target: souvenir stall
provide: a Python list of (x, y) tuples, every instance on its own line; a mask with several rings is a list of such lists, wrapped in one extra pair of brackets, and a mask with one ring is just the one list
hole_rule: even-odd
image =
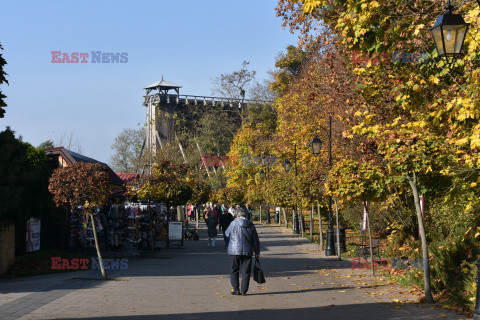
[[(95, 243), (92, 226), (90, 220), (87, 221), (87, 210), (81, 206), (77, 206), (70, 212), (66, 212), (66, 243), (67, 247), (73, 251), (78, 252), (87, 252), (95, 250)], [(97, 227), (97, 231), (103, 231), (103, 227), (99, 220), (97, 215), (96, 219)]]
[[(96, 212), (94, 216), (96, 222), (99, 242), (101, 247), (107, 250), (120, 251), (130, 254), (136, 254), (139, 250), (148, 248), (153, 249), (164, 247), (167, 240), (167, 224), (169, 220), (167, 216), (167, 209), (165, 205), (156, 203), (151, 204), (133, 203), (127, 203), (122, 205), (116, 205), (108, 206)], [(91, 248), (95, 247), (92, 227), (91, 222), (86, 220), (86, 210), (81, 207), (77, 207), (71, 212), (67, 213), (66, 226), (67, 242), (67, 246), (74, 251), (87, 251)]]

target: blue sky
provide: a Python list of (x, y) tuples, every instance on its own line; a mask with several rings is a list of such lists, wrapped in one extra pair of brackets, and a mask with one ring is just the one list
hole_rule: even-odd
[[(274, 59), (287, 45), (296, 43), (296, 37), (281, 27), (282, 20), (275, 15), (276, 0), (221, 1), (217, 0), (95, 1), (5, 1), (0, 2), (0, 41), (4, 48), (3, 54), (7, 62), (6, 70), (10, 84), (2, 88), (7, 96), (6, 117), (0, 120), (0, 131), (9, 126), (26, 141), (36, 146), (46, 140), (59, 141), (61, 134), (72, 135), (81, 143), (83, 154), (108, 163), (112, 153), (111, 144), (123, 128), (134, 128), (145, 122), (145, 109), (142, 105), (144, 92), (143, 87), (162, 78), (183, 86), (180, 94), (211, 95), (212, 79), (219, 74), (238, 70), (243, 60), (249, 60), (251, 69), (256, 70), (258, 81), (266, 77), (266, 71), (274, 69)], [(51, 51), (74, 52), (128, 52), (128, 63), (104, 64), (61, 64), (51, 63)]]

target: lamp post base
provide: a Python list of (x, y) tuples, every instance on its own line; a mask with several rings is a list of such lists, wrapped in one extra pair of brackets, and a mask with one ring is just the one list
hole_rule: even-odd
[(268, 203), (267, 205), (267, 211), (266, 222), (267, 224), (271, 224), (270, 214), (269, 205)]
[(336, 252), (334, 244), (334, 230), (331, 228), (330, 227), (327, 231), (327, 241), (325, 255), (328, 256), (332, 256), (336, 255)]
[(296, 234), (300, 234), (299, 223), (298, 213), (296, 212), (294, 213), (293, 222), (293, 233)]
[(480, 288), (479, 284), (480, 280), (480, 258), (479, 258), (476, 263), (477, 270), (476, 283), (476, 296), (474, 314), (474, 320), (480, 320)]

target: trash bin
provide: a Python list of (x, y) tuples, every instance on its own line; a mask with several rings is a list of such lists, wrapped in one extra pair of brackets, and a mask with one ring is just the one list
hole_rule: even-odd
[(277, 224), (279, 223), (280, 212), (279, 211), (275, 211), (274, 218), (274, 223)]
[(301, 225), (301, 229), (304, 233), (306, 231), (305, 222), (305, 220), (303, 214), (301, 215), (301, 219), (300, 223)]
[[(341, 253), (347, 252), (346, 251), (346, 235), (345, 228), (341, 227), (339, 228), (340, 252)], [(337, 249), (337, 233), (335, 228), (335, 234), (334, 238), (335, 246), (335, 252)]]

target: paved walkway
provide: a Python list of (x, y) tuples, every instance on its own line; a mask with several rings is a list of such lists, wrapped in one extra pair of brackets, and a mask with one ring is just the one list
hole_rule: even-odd
[(153, 257), (129, 261), (129, 269), (110, 272), (111, 281), (91, 280), (87, 278), (99, 278), (100, 271), (89, 271), (14, 279), (0, 282), (0, 319), (141, 319), (218, 319), (351, 319), (465, 319), (446, 310), (407, 302), (418, 297), (410, 294), (407, 289), (389, 284), (385, 281), (377, 280), (377, 286), (373, 288), (374, 280), (359, 270), (351, 270), (351, 262), (326, 259), (318, 247), (297, 236), (280, 232), (284, 229), (258, 225), (262, 247), (261, 261), (268, 281), (261, 287), (251, 280), (249, 296), (231, 296), (230, 291), (228, 260), (220, 234), (215, 247), (207, 247), (204, 229), (200, 230), (200, 242), (185, 242), (185, 248), (164, 249)]

